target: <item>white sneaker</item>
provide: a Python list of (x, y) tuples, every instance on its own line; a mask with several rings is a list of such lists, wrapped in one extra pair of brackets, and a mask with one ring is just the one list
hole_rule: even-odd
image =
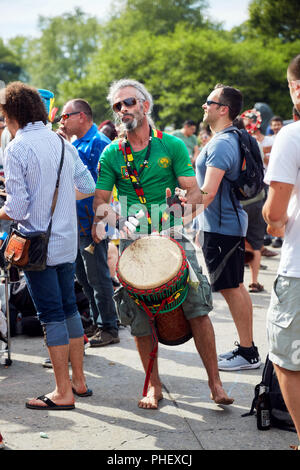
[(222, 353), (218, 355), (218, 361), (219, 361), (230, 358), (231, 357), (238, 351), (239, 344), (236, 340), (234, 343), (235, 346), (236, 344), (237, 348), (231, 351), (225, 352), (227, 353)]
[(218, 362), (218, 369), (224, 371), (231, 371), (240, 370), (255, 369), (259, 368), (261, 366), (261, 362), (259, 356), (255, 356), (251, 358), (247, 359), (244, 357), (238, 352), (237, 352), (227, 359), (224, 359)]

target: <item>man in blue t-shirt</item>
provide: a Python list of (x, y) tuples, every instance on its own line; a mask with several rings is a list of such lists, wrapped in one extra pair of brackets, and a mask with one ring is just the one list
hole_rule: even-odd
[[(200, 228), (203, 234), (202, 249), (210, 277), (213, 292), (220, 292), (226, 300), (236, 326), (239, 338), (238, 347), (232, 351), (220, 355), (218, 364), (219, 370), (238, 370), (258, 368), (261, 364), (257, 348), (253, 342), (253, 331), (252, 320), (253, 312), (251, 299), (243, 284), (244, 270), (245, 238), (248, 222), (246, 213), (237, 199), (235, 200), (236, 212), (230, 197), (230, 184), (228, 180), (235, 180), (240, 173), (241, 159), (238, 136), (233, 132), (234, 128), (232, 122), (240, 112), (242, 107), (242, 96), (240, 91), (234, 88), (222, 85), (217, 85), (203, 105), (204, 113), (204, 124), (209, 125), (214, 135), (210, 141), (202, 150), (196, 161), (196, 176), (199, 188), (206, 194), (202, 194), (202, 203), (204, 207), (204, 211), (199, 217)], [(188, 195), (187, 202), (195, 204), (197, 195)]]
[[(94, 216), (93, 207), (93, 197), (77, 202), (78, 227), (79, 231), (79, 248), (76, 263), (76, 276), (89, 300), (94, 319), (94, 334), (90, 339), (91, 348), (119, 342), (118, 329), (118, 320), (114, 302), (112, 298), (114, 292), (107, 260), (108, 244), (110, 240), (106, 239), (94, 246), (94, 254), (84, 250), (92, 243), (91, 230)], [(87, 166), (96, 182), (98, 175), (97, 169), (100, 156), (105, 147), (111, 142), (109, 138), (99, 131), (94, 123), (91, 107), (84, 99), (73, 99), (65, 104), (62, 112), (59, 131), (65, 138), (70, 139), (74, 136), (78, 137), (73, 143), (83, 163)]]

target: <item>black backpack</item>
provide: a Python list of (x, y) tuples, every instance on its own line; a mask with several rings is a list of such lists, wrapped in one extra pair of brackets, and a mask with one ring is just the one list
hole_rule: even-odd
[(261, 192), (264, 186), (264, 170), (262, 156), (256, 139), (243, 129), (232, 128), (224, 132), (233, 132), (238, 135), (241, 154), (241, 164), (239, 177), (235, 181), (229, 180), (226, 176), (225, 179), (231, 183), (232, 191), (238, 200), (245, 201), (253, 198)]
[[(230, 196), (232, 204), (239, 222), (241, 224), (235, 200), (235, 196), (240, 201), (250, 200), (259, 194), (264, 189), (264, 170), (262, 156), (256, 139), (245, 130), (234, 127), (224, 131), (224, 133), (233, 132), (237, 134), (239, 138), (240, 151), (241, 155), (240, 173), (238, 178), (234, 181), (224, 176), (224, 179), (230, 183), (231, 187)], [(221, 226), (222, 200), (222, 179), (220, 187), (219, 198), (220, 211), (219, 222)]]
[(296, 432), (294, 424), (285, 404), (271, 359), (267, 355), (262, 375), (262, 381), (255, 386), (255, 393), (250, 412), (242, 415), (243, 417), (253, 415), (257, 406), (260, 388), (262, 386), (266, 386), (266, 392), (268, 395), (268, 401), (270, 404), (270, 423), (271, 427), (275, 427), (287, 431)]

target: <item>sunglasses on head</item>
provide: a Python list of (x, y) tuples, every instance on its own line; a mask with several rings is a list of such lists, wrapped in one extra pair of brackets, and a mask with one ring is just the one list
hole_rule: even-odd
[(126, 107), (131, 107), (136, 105), (137, 103), (137, 101), (145, 101), (138, 98), (132, 97), (128, 97), (130, 98), (125, 99), (113, 104), (112, 108), (116, 113), (120, 111), (122, 107), (123, 103)]

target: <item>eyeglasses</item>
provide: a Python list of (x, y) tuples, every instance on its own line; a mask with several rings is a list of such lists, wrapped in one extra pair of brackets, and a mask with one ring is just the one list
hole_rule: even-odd
[(228, 106), (230, 109), (230, 106), (229, 105), (218, 102), (212, 100), (208, 100), (204, 103), (209, 106), (212, 104), (215, 104), (219, 106)]
[(65, 113), (59, 116), (59, 120), (66, 120), (72, 115), (80, 114), (81, 111), (76, 112), (66, 113)]
[(137, 101), (144, 101), (144, 100), (133, 97), (128, 97), (130, 98), (125, 99), (113, 104), (112, 109), (113, 107), (114, 112), (118, 113), (121, 109), (123, 104), (127, 107), (131, 107), (136, 105), (137, 103)]

